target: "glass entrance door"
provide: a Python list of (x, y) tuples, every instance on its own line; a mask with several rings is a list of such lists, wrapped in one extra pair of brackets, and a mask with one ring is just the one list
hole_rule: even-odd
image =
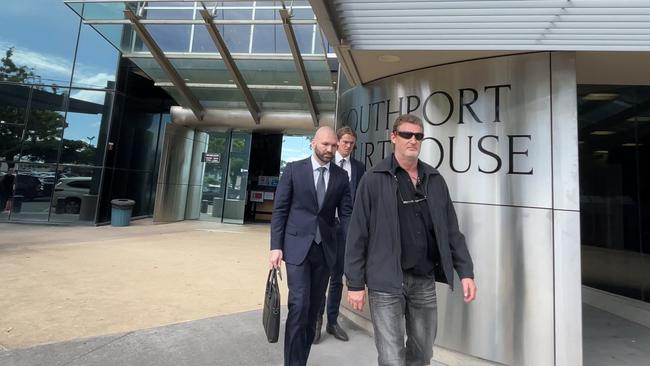
[(203, 209), (200, 216), (200, 220), (213, 220), (221, 222), (223, 212), (224, 200), (226, 188), (226, 174), (229, 158), (230, 137), (231, 131), (219, 132), (209, 132), (208, 150), (206, 153), (204, 161), (205, 166), (202, 191), (202, 202), (207, 202), (207, 209)]
[(247, 197), (248, 175), (252, 133), (232, 131), (230, 145), (230, 149), (226, 181), (226, 197), (224, 203), (222, 221), (226, 223), (230, 223), (243, 224)]
[(248, 175), (252, 133), (227, 130), (229, 131), (215, 131), (209, 132), (208, 150), (204, 158), (205, 169), (202, 192), (202, 202), (207, 203), (207, 207), (203, 207), (200, 220), (211, 220), (228, 223), (243, 224), (247, 197)]

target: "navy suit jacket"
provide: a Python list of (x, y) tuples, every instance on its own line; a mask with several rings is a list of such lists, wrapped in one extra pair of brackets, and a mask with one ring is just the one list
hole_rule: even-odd
[(282, 249), (284, 262), (295, 265), (300, 265), (305, 260), (314, 239), (316, 231), (316, 225), (319, 225), (322, 238), (322, 245), (327, 264), (331, 267), (335, 264), (338, 250), (336, 234), (335, 213), (338, 208), (340, 222), (347, 227), (352, 211), (352, 205), (349, 180), (346, 171), (332, 162), (329, 169), (329, 179), (323, 205), (319, 211), (311, 161), (312, 157), (287, 164), (276, 191), (271, 224), (271, 250)]
[(365, 166), (359, 161), (353, 158), (350, 158), (351, 165), (352, 169), (352, 176), (350, 182), (351, 195), (353, 202), (356, 196), (356, 191), (360, 181), (362, 177), (365, 172)]

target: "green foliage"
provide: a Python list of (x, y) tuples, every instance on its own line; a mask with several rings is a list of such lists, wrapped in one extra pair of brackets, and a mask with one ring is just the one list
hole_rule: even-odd
[(20, 82), (24, 82), (28, 79), (36, 77), (35, 76), (33, 69), (25, 66), (18, 66), (13, 62), (12, 58), (14, 51), (14, 47), (10, 47), (5, 53), (5, 57), (0, 60), (0, 81)]

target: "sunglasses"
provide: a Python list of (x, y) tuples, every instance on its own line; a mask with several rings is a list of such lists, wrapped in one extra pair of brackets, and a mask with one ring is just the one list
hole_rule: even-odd
[(402, 138), (409, 140), (413, 137), (418, 141), (422, 141), (424, 137), (424, 133), (418, 132), (417, 132), (396, 131), (395, 132), (396, 134)]
[[(399, 188), (399, 181), (396, 175), (394, 177), (397, 183), (397, 191), (399, 195), (400, 201), (401, 199), (402, 204), (406, 205), (411, 204), (419, 203), (427, 200), (427, 195), (419, 195), (419, 197), (415, 197), (414, 199), (409, 200), (405, 200), (403, 197)], [(418, 185), (420, 181), (418, 177)]]

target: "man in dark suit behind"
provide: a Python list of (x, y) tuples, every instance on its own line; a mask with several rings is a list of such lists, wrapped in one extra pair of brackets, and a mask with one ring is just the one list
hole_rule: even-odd
[(288, 313), (285, 332), (284, 361), (285, 366), (306, 365), (314, 335), (316, 319), (326, 290), (330, 268), (334, 266), (339, 255), (336, 234), (335, 213), (338, 212), (338, 219), (347, 227), (352, 209), (349, 180), (346, 171), (332, 163), (338, 145), (337, 136), (331, 127), (321, 127), (317, 131), (311, 143), (313, 154), (309, 158), (287, 164), (276, 191), (271, 227), (271, 242), (270, 265), (279, 268), (281, 260), (285, 261), (289, 291), (288, 300)]
[[(323, 314), (327, 304), (327, 324), (326, 331), (337, 339), (344, 341), (348, 341), (348, 337), (346, 333), (337, 322), (343, 286), (342, 282), (345, 250), (345, 243), (347, 232), (347, 226), (343, 226), (339, 220), (337, 222), (338, 257), (335, 265), (332, 269), (329, 279), (329, 290), (326, 303), (324, 300), (321, 306), (317, 320), (314, 340), (313, 343), (316, 344), (320, 341)], [(335, 158), (336, 165), (344, 169), (348, 174), (350, 181), (350, 188), (353, 203), (357, 187), (365, 171), (365, 166), (360, 162), (352, 157), (352, 153), (356, 143), (357, 136), (355, 131), (351, 128), (346, 126), (337, 130), (338, 144), (338, 149)]]

